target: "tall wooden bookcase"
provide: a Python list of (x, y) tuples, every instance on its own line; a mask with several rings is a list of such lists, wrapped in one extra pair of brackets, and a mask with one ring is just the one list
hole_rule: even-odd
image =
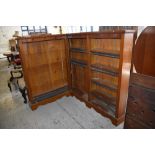
[(68, 78), (69, 80), (68, 71), (68, 60), (66, 42), (66, 36), (64, 35), (39, 35), (41, 36), (24, 37), (18, 38), (18, 40), (20, 55), (22, 62), (24, 77), (28, 93), (28, 95), (30, 106), (33, 110), (37, 108), (40, 105), (56, 100), (56, 99), (68, 94), (69, 93), (68, 82), (69, 84)]
[(131, 31), (110, 31), (102, 32), (80, 33), (75, 33), (63, 35), (47, 35), (35, 37), (27, 37), (19, 38), (20, 51), (26, 84), (28, 91), (28, 95), (30, 102), (31, 108), (34, 109), (39, 105), (49, 102), (65, 95), (73, 95), (85, 102), (88, 107), (93, 107), (96, 111), (109, 118), (116, 125), (122, 122), (124, 119), (126, 107), (126, 103), (128, 92), (128, 86), (130, 73), (132, 50), (136, 35), (136, 31)]
[(128, 92), (128, 88), (131, 64), (132, 50), (134, 43), (136, 35), (135, 31), (105, 31), (107, 32), (85, 33), (80, 33), (72, 34), (68, 35), (70, 56), (71, 68), (71, 82), (72, 94), (87, 104), (87, 106), (92, 107), (97, 111), (101, 113), (101, 114), (110, 118), (114, 124), (118, 124), (124, 120), (126, 107), (126, 103)]

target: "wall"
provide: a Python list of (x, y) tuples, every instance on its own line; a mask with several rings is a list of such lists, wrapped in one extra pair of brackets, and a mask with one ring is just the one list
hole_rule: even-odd
[(21, 34), (21, 27), (19, 26), (0, 26), (0, 53), (2, 53), (8, 50), (9, 50), (9, 39), (11, 39), (15, 32), (15, 31), (19, 31)]

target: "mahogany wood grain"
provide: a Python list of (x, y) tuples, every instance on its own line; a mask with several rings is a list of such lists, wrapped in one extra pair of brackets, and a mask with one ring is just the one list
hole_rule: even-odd
[(141, 74), (133, 73), (130, 81), (129, 94), (127, 107), (127, 111), (126, 116), (125, 123), (124, 127), (127, 128), (135, 128), (133, 129), (139, 128), (143, 129), (144, 128), (155, 128), (155, 77), (153, 77)]
[(133, 66), (133, 71), (132, 69), (131, 75), (129, 91), (128, 97), (126, 114), (124, 128), (131, 129), (146, 129), (155, 128), (155, 66), (154, 68), (155, 62), (154, 63), (155, 57), (155, 27), (149, 27), (151, 26), (147, 27), (146, 27), (137, 40), (134, 50), (132, 66)]
[[(128, 92), (128, 85), (130, 73), (132, 49), (134, 45), (136, 31), (125, 31), (121, 30), (117, 31), (94, 32), (82, 33), (75, 33), (63, 35), (44, 35), (28, 37), (18, 37), (20, 52), (26, 85), (31, 108), (34, 109), (41, 105), (55, 100), (65, 95), (73, 95), (85, 102), (88, 107), (92, 107), (98, 112), (111, 119), (111, 120), (116, 126), (124, 120), (127, 96)], [(44, 99), (36, 102), (35, 103), (35, 98)], [(112, 106), (108, 103), (112, 98)]]
[(121, 49), (120, 60), (120, 65), (119, 67), (120, 71), (120, 75), (118, 83), (119, 86), (117, 102), (118, 102), (117, 107), (116, 117), (121, 117), (121, 115), (125, 115), (126, 108), (127, 102), (128, 92), (129, 82), (131, 66), (132, 51), (134, 44), (135, 38), (135, 34), (133, 33), (126, 33), (122, 35)]
[(64, 35), (58, 36), (59, 35), (54, 36), (50, 35), (44, 36), (46, 35), (42, 35), (40, 36), (19, 38), (20, 56), (21, 54), (22, 63), (24, 74), (25, 81), (28, 92), (28, 95), (30, 102), (34, 102), (34, 98), (36, 97), (47, 93), (64, 87), (64, 86), (68, 86), (68, 76), (69, 74), (67, 69), (68, 67), (68, 58), (66, 46), (66, 39)]
[[(127, 101), (128, 88), (130, 73), (131, 64), (132, 50), (134, 46), (135, 38), (136, 31), (104, 31), (106, 32), (84, 33), (77, 33), (69, 35), (69, 40), (72, 40), (70, 44), (70, 48), (78, 48), (76, 49), (72, 49), (78, 52), (77, 56), (70, 51), (72, 59), (74, 55), (74, 58), (86, 63), (85, 67), (83, 67), (83, 72), (82, 70), (77, 73), (75, 71), (75, 67), (72, 67), (71, 70), (74, 71), (74, 75), (77, 75), (72, 78), (77, 80), (76, 86), (72, 83), (74, 88), (79, 88), (80, 91), (83, 92), (86, 90), (84, 86), (88, 86), (87, 92), (88, 96), (88, 101), (83, 97), (82, 93), (73, 91), (74, 95), (87, 103), (89, 103), (89, 107), (92, 107), (96, 109), (102, 109), (103, 111), (98, 110), (105, 116), (105, 115), (109, 116), (108, 106), (102, 106), (102, 102), (107, 102), (107, 98), (110, 96), (115, 99), (115, 104), (116, 106), (114, 112), (110, 118), (114, 124), (118, 124), (124, 120), (125, 112)], [(101, 95), (92, 93), (93, 92), (100, 92), (104, 94), (104, 97), (101, 98)], [(87, 49), (84, 51), (81, 49)], [(87, 52), (87, 58), (85, 52)], [(83, 76), (79, 75), (83, 73)], [(95, 81), (93, 79), (99, 79)], [(84, 87), (80, 87), (81, 84)], [(86, 38), (85, 42), (83, 40)], [(79, 43), (81, 39), (81, 44)], [(83, 44), (85, 43), (88, 45)], [(76, 50), (79, 49), (79, 51)], [(85, 77), (84, 73), (85, 71)], [(84, 81), (85, 78), (85, 83)], [(114, 90), (115, 87), (115, 92)]]
[(155, 57), (155, 26), (150, 26), (145, 29), (144, 30), (141, 34), (137, 40), (134, 52), (134, 58), (133, 56), (134, 64), (135, 68), (137, 73), (139, 73), (151, 76), (155, 76), (155, 69), (154, 65)]

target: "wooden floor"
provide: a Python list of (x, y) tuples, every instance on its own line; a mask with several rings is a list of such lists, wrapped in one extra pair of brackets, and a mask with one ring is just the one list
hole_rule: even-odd
[(45, 129), (101, 129), (108, 128), (106, 129), (115, 128), (123, 128), (123, 124), (120, 125), (116, 127), (112, 124), (110, 120), (102, 116), (96, 112), (92, 109), (87, 108), (84, 103), (81, 102), (74, 97), (64, 97), (50, 104), (47, 104), (38, 108), (37, 110), (33, 111), (29, 108), (29, 106), (24, 104), (21, 95), (18, 91), (14, 90), (11, 94), (7, 86), (7, 81), (9, 78), (9, 72), (11, 68), (12, 67), (8, 68), (8, 64), (6, 59), (0, 59), (0, 128), (9, 129), (23, 129), (27, 128), (30, 129), (40, 129), (38, 128)]

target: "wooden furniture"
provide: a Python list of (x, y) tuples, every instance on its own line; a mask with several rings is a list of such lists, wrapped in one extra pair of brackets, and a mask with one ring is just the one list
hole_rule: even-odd
[(88, 107), (92, 107), (103, 115), (109, 117), (113, 123), (117, 125), (123, 121), (125, 116), (126, 103), (128, 91), (128, 87), (130, 72), (132, 50), (136, 35), (135, 31), (107, 31), (105, 32), (72, 34), (68, 35), (70, 51), (71, 71), (71, 79), (72, 83), (71, 86), (72, 90), (72, 94), (78, 98), (86, 103)]
[(134, 50), (133, 61), (133, 70), (131, 74), (131, 78), (130, 83), (128, 100), (127, 105), (127, 110), (125, 120), (124, 128), (130, 128), (135, 129), (140, 128), (155, 128), (155, 66), (154, 68), (155, 60), (155, 27), (147, 27), (141, 34), (137, 40)]
[(24, 99), (24, 102), (26, 105), (27, 101), (27, 96), (26, 89), (27, 91), (25, 84), (24, 78), (21, 78), (17, 79), (17, 82), (18, 88), (21, 94)]
[(8, 81), (8, 86), (11, 92), (12, 92), (12, 88), (14, 87), (15, 89), (20, 91), (21, 94), (24, 99), (24, 103), (27, 103), (26, 90), (25, 82), (23, 77), (23, 73), (22, 69), (15, 69), (10, 71), (11, 76), (9, 80)]
[(87, 33), (83, 33), (79, 34), (78, 33), (76, 34), (71, 34), (66, 37), (68, 37), (69, 45), (70, 60), (71, 66), (70, 71), (71, 69), (71, 83), (72, 93), (74, 93), (74, 95), (83, 99), (86, 101), (88, 101), (89, 83), (89, 77), (90, 79), (89, 72), (89, 67), (88, 69), (89, 61), (89, 57), (88, 44)]
[(65, 95), (73, 95), (85, 102), (88, 107), (93, 107), (96, 111), (109, 118), (116, 125), (120, 123), (124, 120), (128, 90), (128, 85), (130, 73), (132, 50), (136, 35), (136, 31), (125, 31), (111, 31), (87, 33), (76, 33), (64, 35), (45, 35), (33, 37), (23, 37), (19, 38), (19, 45), (26, 85), (31, 108), (34, 109), (40, 105), (51, 101)]
[(17, 51), (17, 49), (16, 40), (14, 39), (10, 39), (9, 42), (11, 51)]
[(62, 35), (59, 36), (55, 35), (56, 36), (48, 35), (40, 35), (42, 36), (24, 37), (18, 38), (20, 53), (20, 58), (21, 56), (23, 70), (26, 86), (28, 92), (28, 96), (30, 103), (30, 105), (33, 110), (37, 108), (39, 105), (47, 103), (55, 100), (60, 97), (68, 94), (69, 93), (68, 88), (68, 76), (67, 65), (68, 65), (66, 49), (66, 37)]
[(142, 32), (137, 41), (136, 44), (134, 52), (133, 63), (135, 68), (137, 72), (138, 73), (155, 77), (155, 67), (153, 67), (155, 63), (155, 28), (154, 26), (152, 27), (148, 27)]
[(10, 51), (6, 51), (8, 52), (4, 52), (3, 55), (6, 56), (9, 64), (7, 65), (10, 66), (11, 64), (12, 56), (12, 52)]

